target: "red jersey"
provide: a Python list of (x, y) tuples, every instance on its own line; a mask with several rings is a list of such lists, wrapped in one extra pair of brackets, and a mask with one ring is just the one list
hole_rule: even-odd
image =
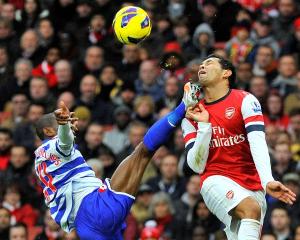
[[(264, 121), (260, 105), (257, 99), (249, 93), (241, 90), (232, 89), (222, 98), (214, 102), (209, 103), (205, 103), (204, 99), (200, 101), (209, 113), (209, 121), (212, 127), (212, 135), (209, 146), (209, 152), (206, 165), (201, 177), (201, 186), (206, 178), (213, 175), (220, 175), (228, 177), (247, 189), (255, 191), (263, 189), (260, 178), (253, 159), (248, 141), (247, 134), (253, 131), (264, 131)], [(186, 130), (184, 138), (187, 145), (196, 137), (196, 131), (191, 131), (187, 134)], [(197, 125), (194, 121), (189, 121), (197, 131)]]

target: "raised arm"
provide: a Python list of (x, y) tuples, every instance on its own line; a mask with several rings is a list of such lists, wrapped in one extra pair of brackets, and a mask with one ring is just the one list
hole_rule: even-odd
[(181, 125), (183, 130), (185, 143), (185, 147), (187, 151), (187, 162), (190, 168), (195, 172), (200, 174), (204, 171), (206, 164), (209, 152), (209, 145), (211, 138), (212, 131), (210, 122), (208, 124), (209, 115), (202, 105), (199, 105), (196, 109), (188, 108), (186, 116), (189, 118), (184, 118)]
[(60, 108), (54, 112), (56, 117), (57, 123), (59, 124), (58, 131), (57, 136), (58, 134), (58, 143), (57, 141), (58, 148), (57, 150), (62, 154), (67, 156), (70, 154), (73, 147), (74, 140), (74, 136), (71, 126), (72, 128), (72, 122), (74, 119), (71, 115), (69, 110), (66, 106), (63, 101), (61, 102), (60, 103)]

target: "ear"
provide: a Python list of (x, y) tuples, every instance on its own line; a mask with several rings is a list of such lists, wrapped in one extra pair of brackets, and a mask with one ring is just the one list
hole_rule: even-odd
[(232, 75), (232, 71), (228, 69), (229, 70), (224, 70), (223, 77), (227, 79)]
[(50, 137), (55, 136), (55, 132), (53, 128), (51, 127), (44, 127), (43, 130), (43, 134), (48, 137)]

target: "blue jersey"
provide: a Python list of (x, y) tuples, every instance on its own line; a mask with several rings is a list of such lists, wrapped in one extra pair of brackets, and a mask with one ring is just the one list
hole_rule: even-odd
[(95, 174), (89, 166), (88, 166), (80, 152), (75, 148), (73, 142), (70, 144), (64, 144), (59, 138), (58, 136), (44, 142), (35, 152), (35, 170), (41, 182), (46, 204), (50, 209), (51, 215), (56, 222), (60, 225), (62, 229), (68, 232), (74, 229), (74, 222), (79, 208), (84, 197), (103, 185), (102, 181), (95, 177)]

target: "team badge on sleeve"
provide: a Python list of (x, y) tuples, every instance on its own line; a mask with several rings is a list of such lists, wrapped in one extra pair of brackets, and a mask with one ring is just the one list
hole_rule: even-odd
[(256, 101), (255, 101), (251, 103), (252, 107), (252, 110), (256, 113), (261, 113), (262, 111), (260, 104)]

